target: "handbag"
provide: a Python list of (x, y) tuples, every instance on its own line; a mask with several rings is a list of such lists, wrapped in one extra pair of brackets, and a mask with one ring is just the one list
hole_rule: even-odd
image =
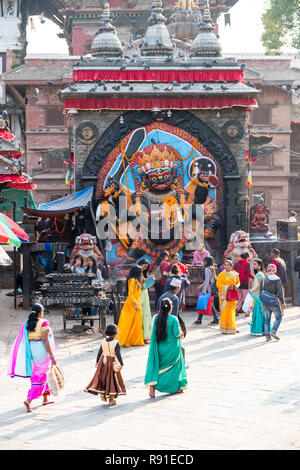
[(155, 265), (151, 273), (154, 277), (155, 283), (159, 283), (161, 281), (162, 277), (161, 268), (160, 270), (161, 262), (159, 265)]
[(56, 364), (56, 365), (51, 366), (49, 370), (47, 372), (47, 381), (50, 391), (52, 395), (57, 396), (62, 389), (63, 389), (65, 385), (65, 381), (63, 372), (61, 367)]
[(213, 282), (210, 283), (211, 293), (211, 295), (216, 296), (214, 295), (218, 295), (218, 289), (216, 285), (216, 281), (217, 280), (213, 279)]
[(196, 310), (204, 310), (206, 311), (209, 300), (210, 300), (211, 294), (209, 293), (204, 294), (200, 293), (198, 297), (198, 301), (196, 306)]
[(263, 304), (270, 307), (274, 307), (278, 305), (279, 305), (279, 301), (276, 295), (264, 290), (265, 280), (266, 279), (263, 279), (262, 284), (262, 290), (259, 295), (259, 298)]
[(216, 296), (214, 295), (218, 295), (218, 289), (216, 283), (216, 278), (215, 278), (213, 273), (210, 267), (210, 270), (212, 274), (212, 276), (209, 282), (210, 289), (211, 291), (211, 295)]
[(229, 301), (237, 301), (239, 300), (239, 296), (238, 292), (236, 288), (235, 288), (231, 290), (229, 288), (226, 295), (226, 300)]

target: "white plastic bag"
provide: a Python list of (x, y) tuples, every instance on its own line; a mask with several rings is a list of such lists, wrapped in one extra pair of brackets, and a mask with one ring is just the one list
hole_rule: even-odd
[(248, 293), (243, 304), (242, 309), (244, 313), (249, 313), (253, 310), (254, 304), (254, 300), (250, 293)]

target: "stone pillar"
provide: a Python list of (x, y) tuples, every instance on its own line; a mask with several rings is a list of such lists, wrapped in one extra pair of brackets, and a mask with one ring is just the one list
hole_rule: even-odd
[(238, 230), (242, 230), (247, 231), (247, 220), (246, 203), (241, 198), (237, 201), (238, 192), (240, 181), (240, 176), (224, 176), (225, 190), (225, 202), (224, 200), (225, 208), (226, 232), (226, 237), (228, 241), (232, 233)]

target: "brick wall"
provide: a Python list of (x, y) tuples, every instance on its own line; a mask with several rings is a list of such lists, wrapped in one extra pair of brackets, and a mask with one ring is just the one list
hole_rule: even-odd
[[(37, 205), (50, 201), (53, 195), (63, 196), (70, 190), (65, 184), (66, 167), (61, 162), (53, 160), (51, 165), (49, 159), (48, 150), (55, 149), (64, 149), (69, 147), (69, 135), (65, 116), (63, 125), (47, 125), (47, 109), (55, 110), (62, 115), (63, 107), (62, 103), (56, 98), (56, 93), (63, 85), (55, 85), (48, 88), (43, 93), (43, 87), (40, 87), (40, 93), (36, 98), (33, 92), (34, 86), (27, 86), (26, 94), (31, 97), (26, 107), (26, 155), (27, 173), (32, 175), (37, 188), (34, 193), (34, 198)], [(41, 158), (45, 161), (40, 164), (38, 163)]]
[[(282, 91), (279, 87), (267, 85), (261, 87), (262, 93), (259, 99), (259, 107), (270, 106), (270, 124), (261, 125), (251, 124), (251, 132), (257, 135), (269, 135), (273, 137), (272, 145), (280, 148), (275, 148), (271, 155), (257, 162), (252, 163), (252, 170), (253, 186), (251, 191), (252, 203), (254, 194), (261, 193), (265, 193), (265, 202), (270, 210), (270, 225), (271, 231), (276, 234), (276, 221), (279, 219), (284, 219), (288, 217), (289, 203), (290, 165), (290, 157), (289, 153), (291, 136), (291, 114), (292, 110), (291, 95)], [(283, 60), (278, 66), (282, 65)], [(255, 70), (259, 70), (257, 66)]]

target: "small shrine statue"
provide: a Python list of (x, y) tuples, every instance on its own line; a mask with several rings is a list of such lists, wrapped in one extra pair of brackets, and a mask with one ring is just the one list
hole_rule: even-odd
[(269, 210), (266, 205), (262, 203), (258, 203), (251, 207), (250, 212), (250, 231), (254, 233), (264, 233), (269, 231)]

